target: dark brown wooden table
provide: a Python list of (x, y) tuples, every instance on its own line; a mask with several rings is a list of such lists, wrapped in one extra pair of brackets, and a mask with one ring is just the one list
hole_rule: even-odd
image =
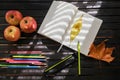
[[(94, 41), (95, 45), (106, 39), (108, 39), (107, 43), (106, 43), (108, 47), (115, 47), (115, 51), (114, 49), (112, 56), (116, 58), (110, 63), (108, 63), (87, 57), (83, 55), (81, 55), (81, 74), (79, 77), (77, 74), (77, 63), (76, 61), (69, 66), (65, 68), (53, 75), (49, 75), (45, 77), (43, 77), (43, 70), (41, 69), (16, 69), (0, 68), (0, 80), (112, 80), (116, 79), (119, 80), (120, 78), (120, 29), (120, 1), (108, 0), (63, 0), (69, 2), (79, 7), (79, 9), (84, 11), (103, 20), (103, 23)], [(38, 51), (42, 51), (47, 54), (44, 54), (49, 57), (48, 62), (48, 66), (50, 66), (61, 59), (62, 58), (70, 54), (67, 53), (75, 52), (65, 47), (64, 46), (59, 54), (55, 54), (60, 44), (38, 34), (37, 35), (37, 31), (31, 34), (27, 34), (22, 32), (21, 37), (17, 42), (10, 42), (4, 39), (3, 34), (4, 29), (9, 25), (5, 20), (5, 14), (8, 10), (12, 10), (13, 9), (18, 10), (22, 12), (24, 16), (32, 16), (37, 20), (38, 26), (38, 30), (40, 26), (51, 4), (53, 0), (0, 0), (0, 58), (4, 57), (8, 57), (11, 51), (15, 50), (16, 51), (31, 51), (33, 50)], [(49, 54), (49, 53), (53, 53), (54, 54)]]

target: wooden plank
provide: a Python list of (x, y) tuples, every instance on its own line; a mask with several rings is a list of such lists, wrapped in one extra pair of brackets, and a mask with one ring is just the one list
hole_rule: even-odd
[[(2, 8), (2, 10), (6, 10), (7, 8), (7, 10), (12, 9), (23, 9), (23, 10), (27, 9), (31, 10), (36, 9), (42, 9), (40, 10), (48, 9), (50, 7), (51, 3), (14, 3), (8, 4), (10, 3), (1, 3), (0, 5), (1, 9), (0, 7), (0, 11)], [(25, 7), (25, 5), (26, 5), (26, 6)], [(7, 6), (7, 7), (6, 8), (6, 6)], [(31, 6), (33, 7), (30, 7)]]
[[(103, 20), (104, 23), (102, 24), (107, 23), (114, 23), (112, 24), (120, 23), (120, 19), (119, 16), (95, 16)], [(24, 16), (30, 16), (34, 17), (37, 22), (38, 25), (39, 23), (39, 26), (42, 22), (44, 18), (44, 17), (45, 16), (41, 14), (46, 14), (47, 13), (42, 13), (39, 11), (34, 11), (39, 13), (42, 15), (37, 15), (33, 12), (31, 11), (28, 12), (22, 12)], [(3, 17), (0, 17), (0, 24), (1, 22), (0, 26), (3, 24), (7, 24), (6, 19), (5, 21), (5, 16), (1, 16)], [(4, 15), (5, 15), (5, 14), (4, 13)]]
[[(9, 9), (5, 7), (7, 5), (5, 4), (12, 3), (16, 3), (13, 5), (9, 5), (7, 6), (12, 6), (10, 7), (18, 5), (17, 8), (26, 9), (24, 8), (33, 9), (48, 9), (52, 2), (53, 1), (49, 2), (51, 1), (47, 2), (44, 1), (44, 2), (39, 1), (41, 2), (37, 1), (33, 1), (33, 2), (28, 1), (24, 1), (24, 3), (21, 1), (12, 1), (14, 2), (9, 1), (5, 1), (4, 3), (4, 1), (0, 3), (0, 7), (1, 6), (3, 7), (0, 9)], [(84, 2), (76, 2), (72, 1), (74, 2), (70, 1), (72, 2), (68, 2), (74, 4), (75, 5), (81, 9), (88, 8), (86, 9), (91, 9), (91, 8), (95, 9), (108, 8), (120, 8), (119, 2), (111, 1), (107, 2), (107, 1), (102, 2), (104, 1), (98, 1), (88, 2), (90, 1), (86, 2), (88, 1)], [(32, 5), (34, 7), (23, 7), (23, 5), (27, 5), (28, 6)]]
[[(35, 2), (37, 3), (31, 2), (26, 2), (22, 3), (24, 2), (20, 2), (16, 1), (18, 2), (12, 2), (10, 3), (12, 4), (8, 4), (11, 2), (4, 2), (5, 3), (1, 2), (0, 5), (1, 8), (0, 9), (8, 9), (6, 10), (10, 9), (14, 9), (12, 8), (17, 9), (31, 9), (29, 10), (34, 9), (40, 9), (44, 10), (45, 9), (49, 9), (50, 6), (52, 2)], [(91, 8), (96, 9), (111, 8), (116, 9), (114, 8), (119, 8), (120, 7), (119, 2), (115, 2), (114, 0), (114, 2), (112, 1), (108, 2), (104, 1), (105, 2), (99, 1), (95, 1), (97, 2), (69, 2), (75, 5), (81, 9), (93, 9)], [(31, 6), (32, 5), (32, 7), (28, 7)], [(24, 6), (25, 5), (27, 6)], [(7, 6), (9, 7), (6, 7)]]
[[(47, 9), (45, 10), (25, 10), (27, 9), (23, 10), (17, 8), (17, 10), (19, 10), (23, 15), (23, 17), (27, 16), (40, 17), (40, 18), (45, 16), (48, 10)], [(5, 17), (6, 12), (10, 10), (0, 10), (0, 14), (1, 12), (0, 17)]]
[[(109, 8), (111, 9), (99, 9), (101, 10), (97, 9), (79, 9), (86, 12), (92, 15), (100, 18), (103, 17), (111, 17), (116, 18), (120, 16), (120, 12), (119, 11), (120, 9), (113, 9)], [(43, 19), (46, 14), (48, 10), (24, 10), (20, 9), (22, 10), (16, 9), (19, 10), (23, 15), (24, 16), (31, 16), (41, 18), (42, 17)], [(1, 12), (0, 17), (4, 17), (6, 12), (9, 10), (0, 10), (0, 14)]]

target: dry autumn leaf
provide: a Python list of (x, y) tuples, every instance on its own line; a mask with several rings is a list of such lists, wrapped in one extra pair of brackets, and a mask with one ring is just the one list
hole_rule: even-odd
[(112, 53), (112, 51), (115, 49), (113, 48), (106, 48), (105, 53), (105, 54), (102, 59), (104, 61), (110, 62), (113, 61), (114, 57), (111, 57)]
[(105, 42), (107, 41), (106, 40), (102, 41), (99, 45), (95, 46), (94, 44), (91, 45), (89, 55), (88, 56), (96, 59), (101, 60), (108, 62), (109, 62), (113, 61), (114, 57), (111, 56), (114, 49), (113, 47), (111, 48), (106, 48)]

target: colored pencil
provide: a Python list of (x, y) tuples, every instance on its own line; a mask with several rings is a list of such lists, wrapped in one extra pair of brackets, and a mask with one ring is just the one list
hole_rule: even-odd
[(47, 61), (47, 59), (45, 58), (38, 58), (40, 59), (34, 58), (0, 58), (0, 61), (6, 60), (4, 61), (12, 59), (15, 60), (22, 60), (35, 61)]
[(10, 58), (0, 58), (0, 61), (6, 60), (5, 61), (9, 59), (12, 59)]
[(24, 60), (28, 61), (26, 60), (31, 61), (38, 61), (44, 62), (48, 61), (44, 58), (39, 59), (31, 58), (14, 58), (14, 60)]
[(81, 69), (80, 56), (80, 45), (79, 40), (77, 45), (78, 55), (78, 75), (82, 74), (81, 73)]
[(13, 63), (24, 63), (28, 64), (41, 65), (45, 65), (45, 63), (37, 61), (33, 61), (23, 60), (17, 60), (9, 59), (7, 60), (6, 61), (6, 62)]
[(43, 56), (40, 54), (14, 54), (11, 56)]
[(14, 55), (11, 57), (16, 58), (47, 58), (44, 56), (31, 56), (19, 55)]
[(71, 55), (70, 55), (66, 57), (62, 60), (56, 63), (50, 67), (45, 70), (45, 72), (47, 72), (51, 70), (65, 61), (71, 58), (73, 56)]
[(42, 54), (42, 51), (10, 51), (11, 54)]
[(36, 66), (24, 65), (19, 65), (7, 64), (0, 64), (0, 67), (3, 68), (41, 68), (43, 66)]
[(37, 68), (41, 68), (41, 66), (8, 66), (8, 68), (31, 68), (29, 69), (33, 68), (31, 69)]

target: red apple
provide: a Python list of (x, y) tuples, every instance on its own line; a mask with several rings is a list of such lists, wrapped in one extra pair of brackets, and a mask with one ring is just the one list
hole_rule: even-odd
[(23, 32), (27, 33), (31, 33), (35, 31), (36, 31), (37, 27), (37, 23), (35, 19), (34, 18), (30, 16), (27, 16), (23, 18), (20, 22), (20, 27)]
[(21, 12), (17, 10), (10, 10), (6, 12), (5, 17), (6, 20), (9, 24), (14, 25), (18, 25), (21, 20), (22, 20), (23, 16)]
[(9, 27), (5, 28), (4, 33), (4, 38), (9, 41), (16, 41), (20, 38), (21, 32), (20, 34), (20, 29), (18, 27), (14, 26), (7, 26)]

